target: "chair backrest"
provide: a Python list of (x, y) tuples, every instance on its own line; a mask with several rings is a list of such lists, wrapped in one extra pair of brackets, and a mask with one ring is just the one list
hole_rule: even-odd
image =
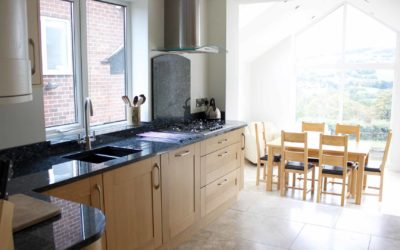
[(325, 123), (314, 123), (304, 122), (303, 120), (302, 125), (302, 132), (308, 132), (306, 131), (313, 132), (317, 132), (324, 133), (325, 131)]
[(392, 136), (392, 130), (389, 130), (389, 132), (387, 136), (385, 148), (383, 157), (382, 162), (380, 167), (381, 169), (381, 171), (383, 171), (386, 164), (387, 159), (390, 147)]
[(356, 141), (359, 142), (360, 140), (360, 125), (351, 125), (341, 124), (337, 123), (336, 126), (335, 131), (336, 135), (353, 135), (356, 137)]
[(320, 134), (319, 157), (319, 162), (320, 166), (327, 165), (343, 167), (343, 175), (347, 174), (348, 149), (348, 136), (328, 135)]
[[(307, 172), (308, 170), (308, 152), (307, 133), (305, 132), (298, 133), (281, 131), (281, 160), (282, 164), (285, 164), (286, 161), (291, 161), (300, 162), (304, 163), (304, 171)], [(303, 150), (298, 149), (299, 144)]]
[(255, 122), (254, 125), (256, 141), (256, 145), (257, 157), (259, 158), (265, 155), (266, 155), (266, 147), (265, 130), (265, 126), (263, 122)]

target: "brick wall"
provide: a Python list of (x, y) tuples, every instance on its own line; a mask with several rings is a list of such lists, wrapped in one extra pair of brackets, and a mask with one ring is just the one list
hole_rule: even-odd
[[(125, 111), (121, 96), (125, 94), (125, 79), (124, 74), (110, 75), (110, 65), (102, 62), (109, 57), (123, 44), (124, 36), (123, 37), (124, 21), (123, 8), (114, 5), (88, 0), (87, 3), (87, 33), (89, 95), (92, 100), (94, 108), (94, 115), (91, 119), (92, 124), (106, 123), (125, 119)], [(44, 103), (45, 121), (46, 127), (69, 124), (76, 122), (74, 87), (72, 75), (44, 75)], [(70, 3), (59, 0), (40, 0), (41, 8), (41, 16), (46, 16), (63, 19), (71, 20), (71, 7)], [(50, 82), (59, 86), (52, 89), (46, 88), (47, 84)]]

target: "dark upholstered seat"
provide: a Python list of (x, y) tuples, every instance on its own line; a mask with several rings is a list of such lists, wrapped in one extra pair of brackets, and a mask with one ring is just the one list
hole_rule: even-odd
[[(286, 169), (289, 169), (303, 171), (304, 169), (304, 164), (303, 162), (289, 161), (288, 161), (285, 166)], [(312, 163), (308, 163), (308, 169), (311, 169), (315, 166)]]
[[(275, 154), (273, 158), (273, 162), (280, 162), (281, 158), (281, 155), (277, 154)], [(266, 155), (262, 157), (261, 156), (260, 160), (267, 161), (268, 161), (268, 155)]]
[(376, 164), (374, 164), (368, 163), (367, 165), (366, 163), (365, 170), (366, 171), (379, 173), (381, 172), (380, 165)]
[[(322, 173), (325, 174), (342, 175), (343, 173), (343, 168), (339, 166), (324, 165), (322, 168)], [(347, 168), (347, 172), (350, 172), (351, 169)]]
[(310, 157), (308, 159), (309, 163), (313, 163), (318, 164), (319, 163), (319, 159), (318, 158)]

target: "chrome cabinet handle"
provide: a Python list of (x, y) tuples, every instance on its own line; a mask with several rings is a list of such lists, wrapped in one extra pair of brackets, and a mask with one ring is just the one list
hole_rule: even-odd
[(228, 153), (228, 151), (226, 151), (220, 154), (218, 154), (218, 157), (223, 157), (227, 155)]
[(30, 39), (28, 41), (30, 46), (32, 46), (32, 50), (33, 60), (31, 62), (32, 66), (31, 67), (31, 75), (34, 75), (36, 72), (36, 59), (35, 50), (35, 46), (34, 42), (32, 38), (28, 38)]
[(241, 133), (243, 140), (243, 148), (242, 146), (241, 150), (244, 150), (246, 146), (245, 138), (246, 140), (246, 138), (244, 133)]
[[(159, 167), (158, 163), (155, 163), (153, 167), (152, 176), (153, 174), (153, 185), (156, 190), (159, 189), (160, 185), (160, 165)], [(157, 169), (156, 179), (155, 177), (155, 169)]]
[(223, 144), (223, 143), (228, 141), (228, 139), (226, 138), (220, 141), (218, 141), (218, 144)]
[(95, 187), (96, 190), (98, 191), (99, 195), (100, 208), (104, 213), (103, 204), (102, 193), (101, 186), (98, 184), (96, 184)]
[(224, 184), (224, 183), (228, 181), (228, 179), (224, 179), (222, 182), (218, 183), (218, 186), (220, 186)]
[(183, 153), (175, 154), (175, 157), (182, 157), (187, 155), (190, 154), (190, 150), (186, 150), (188, 151), (184, 151)]

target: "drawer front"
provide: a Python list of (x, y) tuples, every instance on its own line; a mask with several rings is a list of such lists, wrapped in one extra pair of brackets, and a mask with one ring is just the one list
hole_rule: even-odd
[(220, 178), (230, 172), (240, 167), (240, 143), (236, 143), (226, 147), (209, 154), (201, 158), (201, 185), (202, 187)]
[(201, 190), (202, 210), (201, 214), (202, 218), (212, 212), (227, 201), (237, 195), (239, 191), (239, 179), (240, 171), (236, 170), (232, 172), (202, 188)]
[(235, 131), (229, 132), (209, 139), (201, 143), (201, 156), (206, 155), (215, 151), (223, 148), (229, 145), (240, 142), (241, 136), (241, 130), (237, 130)]

